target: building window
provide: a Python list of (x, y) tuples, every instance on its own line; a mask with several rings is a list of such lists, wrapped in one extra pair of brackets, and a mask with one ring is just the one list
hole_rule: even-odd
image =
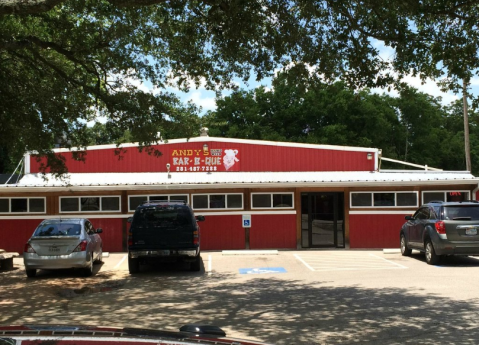
[(23, 212), (28, 212), (28, 200), (25, 198), (12, 198), (10, 202), (11, 206), (11, 211), (12, 213)]
[(252, 193), (251, 202), (252, 208), (294, 208), (293, 193)]
[(83, 196), (81, 197), (60, 197), (60, 212), (120, 212), (120, 196)]
[(115, 211), (120, 210), (120, 198), (116, 197), (102, 197), (101, 200), (101, 209), (104, 211)]
[(235, 208), (242, 209), (243, 207), (243, 195), (241, 194), (228, 194), (227, 197), (227, 208)]
[(371, 207), (372, 205), (372, 193), (351, 193), (351, 207)]
[(396, 205), (399, 207), (406, 206), (413, 206), (418, 205), (418, 194), (415, 192), (404, 192), (402, 193), (396, 193)]
[(461, 201), (470, 200), (470, 192), (462, 190), (460, 191), (428, 191), (422, 193), (422, 199), (424, 204), (428, 203), (432, 201)]
[(84, 197), (80, 198), (81, 212), (94, 211), (100, 211), (100, 197), (89, 197), (83, 198)]
[(45, 198), (0, 198), (0, 213), (45, 213), (46, 211), (45, 203)]
[(382, 207), (418, 207), (418, 192), (351, 192), (350, 197), (351, 208)]
[(172, 195), (135, 195), (129, 196), (129, 211), (134, 212), (138, 206), (145, 202), (160, 201), (180, 201), (188, 203), (188, 195), (180, 194), (176, 194)]
[(391, 207), (395, 206), (395, 193), (373, 193), (374, 207)]
[(243, 209), (243, 194), (236, 193), (234, 194), (200, 194), (192, 195), (193, 209)]

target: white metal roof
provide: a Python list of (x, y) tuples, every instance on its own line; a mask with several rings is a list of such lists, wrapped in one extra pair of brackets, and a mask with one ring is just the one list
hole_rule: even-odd
[[(269, 146), (294, 147), (300, 148), (323, 149), (334, 150), (368, 152), (376, 153), (380, 150), (376, 148), (357, 147), (333, 145), (312, 144), (289, 142), (280, 142), (260, 140), (244, 139), (231, 138), (215, 137), (201, 136), (199, 137), (176, 139), (164, 141), (158, 141), (158, 143), (151, 145), (165, 145), (186, 143), (199, 142), (220, 142), (234, 144), (268, 145)], [(113, 149), (117, 148), (117, 145), (113, 144), (109, 144), (107, 145), (101, 145), (89, 146), (85, 149), (90, 150)], [(134, 147), (138, 147), (139, 143), (126, 143), (119, 146), (125, 148)], [(70, 152), (77, 149), (60, 148), (52, 150), (55, 152)]]
[(55, 179), (52, 175), (46, 175), (46, 181), (41, 174), (27, 174), (16, 184), (4, 185), (0, 186), (0, 191), (58, 190), (58, 189), (79, 190), (132, 189), (190, 189), (213, 188), (217, 186), (221, 188), (286, 187), (366, 187), (432, 185), (478, 184), (479, 180), (468, 172), (420, 171), (382, 171), (378, 172), (214, 172), (208, 173), (204, 172), (142, 173), (72, 173), (62, 180)]

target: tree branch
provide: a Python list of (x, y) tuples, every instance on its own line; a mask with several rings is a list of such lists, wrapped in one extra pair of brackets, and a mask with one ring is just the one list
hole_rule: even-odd
[(22, 15), (39, 13), (46, 12), (50, 10), (57, 5), (65, 1), (66, 0), (2, 0), (0, 3), (0, 15), (18, 14)]
[(130, 7), (149, 6), (154, 5), (166, 2), (169, 0), (107, 0), (109, 3), (116, 7)]
[[(66, 1), (67, 0), (0, 0), (0, 16), (5, 15), (12, 15), (10, 14), (20, 15), (37, 14), (49, 11), (56, 6)], [(122, 8), (131, 7), (137, 7), (154, 5), (166, 2), (169, 0), (108, 0), (109, 3), (116, 7)]]

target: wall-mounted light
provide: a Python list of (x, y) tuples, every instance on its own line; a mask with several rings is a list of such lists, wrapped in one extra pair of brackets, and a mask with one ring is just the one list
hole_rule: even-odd
[(372, 160), (373, 158), (373, 154), (371, 153), (367, 153), (367, 158), (368, 160)]
[(168, 164), (167, 162), (166, 167), (168, 175), (168, 178), (171, 178), (170, 169), (171, 166), (169, 162)]

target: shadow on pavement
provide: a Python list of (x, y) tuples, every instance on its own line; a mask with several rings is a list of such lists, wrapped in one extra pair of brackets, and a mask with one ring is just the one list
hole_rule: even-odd
[(57, 324), (87, 324), (104, 326), (130, 327), (175, 330), (187, 323), (199, 323), (216, 325), (224, 329), (229, 336), (254, 339), (277, 344), (479, 344), (479, 330), (476, 326), (478, 303), (477, 299), (466, 302), (399, 288), (367, 289), (356, 285), (333, 287), (324, 282), (319, 281), (312, 283), (269, 275), (239, 279), (237, 274), (205, 274), (204, 269), (200, 272), (176, 271), (160, 268), (132, 276), (125, 274), (121, 276), (112, 272), (102, 272), (90, 278), (83, 278), (72, 275), (51, 275), (42, 279), (27, 279), (21, 271), (11, 272), (8, 287), (0, 274), (0, 323), (4, 325), (28, 323)]

